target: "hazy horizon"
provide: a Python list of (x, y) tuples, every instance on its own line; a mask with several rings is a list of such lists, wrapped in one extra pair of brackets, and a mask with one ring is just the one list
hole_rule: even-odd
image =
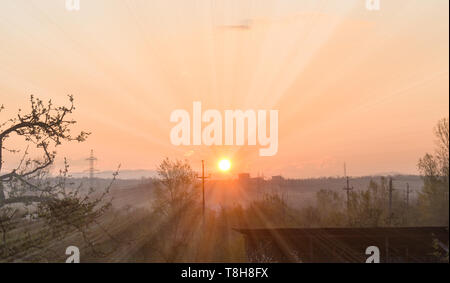
[[(138, 180), (142, 178), (158, 178), (157, 172), (156, 170), (134, 169), (128, 169), (126, 170), (107, 170), (96, 172), (94, 174), (94, 178), (101, 179), (112, 179), (114, 173), (119, 172), (116, 179), (129, 180)], [(410, 174), (398, 172), (379, 172), (371, 174), (366, 175), (350, 176), (348, 177), (353, 178), (378, 177), (397, 176), (413, 176), (420, 177), (420, 174)], [(314, 176), (299, 177), (293, 176), (289, 176), (291, 177), (280, 175), (286, 179), (310, 179), (333, 178), (340, 179), (346, 177), (343, 175)], [(225, 176), (220, 172), (216, 172), (211, 175), (211, 180), (237, 179), (239, 173), (249, 173), (247, 172), (239, 172), (235, 174), (231, 175)], [(85, 171), (75, 171), (73, 172), (69, 172), (70, 175), (75, 178), (89, 178), (89, 172)], [(251, 179), (252, 178), (262, 177), (266, 180), (270, 180), (273, 176), (264, 174), (264, 172), (260, 172), (259, 174), (254, 175), (250, 174)], [(193, 171), (201, 171), (199, 170), (195, 170), (195, 167)], [(274, 176), (280, 176), (278, 175), (272, 175)], [(58, 175), (54, 175), (55, 177)]]

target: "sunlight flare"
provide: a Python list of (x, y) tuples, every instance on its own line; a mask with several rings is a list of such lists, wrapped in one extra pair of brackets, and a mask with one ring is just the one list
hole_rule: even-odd
[(227, 159), (223, 159), (219, 161), (218, 165), (220, 170), (226, 172), (224, 171), (229, 171), (231, 167), (231, 161)]

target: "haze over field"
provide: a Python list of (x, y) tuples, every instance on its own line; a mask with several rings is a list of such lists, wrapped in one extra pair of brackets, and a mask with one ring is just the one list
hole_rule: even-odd
[(435, 0), (195, 0), (0, 0), (0, 262), (259, 262), (448, 262), (449, 188), (449, 1)]

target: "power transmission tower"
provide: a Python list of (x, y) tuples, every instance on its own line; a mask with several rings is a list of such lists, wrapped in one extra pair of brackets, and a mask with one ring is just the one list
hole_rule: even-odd
[(93, 187), (94, 177), (94, 172), (97, 171), (94, 167), (94, 163), (97, 159), (94, 155), (93, 151), (91, 148), (90, 157), (85, 160), (89, 161), (89, 168), (88, 170), (89, 174), (89, 178), (90, 188), (92, 191)]

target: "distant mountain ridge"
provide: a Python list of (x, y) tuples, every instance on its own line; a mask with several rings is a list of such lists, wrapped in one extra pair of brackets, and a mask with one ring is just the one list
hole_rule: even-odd
[[(119, 179), (133, 179), (152, 178), (157, 176), (157, 172), (153, 170), (149, 170), (139, 169), (137, 170), (119, 170), (119, 175), (116, 177)], [(108, 179), (112, 178), (115, 171), (109, 170), (105, 170), (107, 171), (99, 171), (94, 174), (95, 178)], [(89, 177), (89, 173), (87, 172), (73, 172), (75, 173), (71, 173), (71, 176), (75, 178), (80, 178)]]

